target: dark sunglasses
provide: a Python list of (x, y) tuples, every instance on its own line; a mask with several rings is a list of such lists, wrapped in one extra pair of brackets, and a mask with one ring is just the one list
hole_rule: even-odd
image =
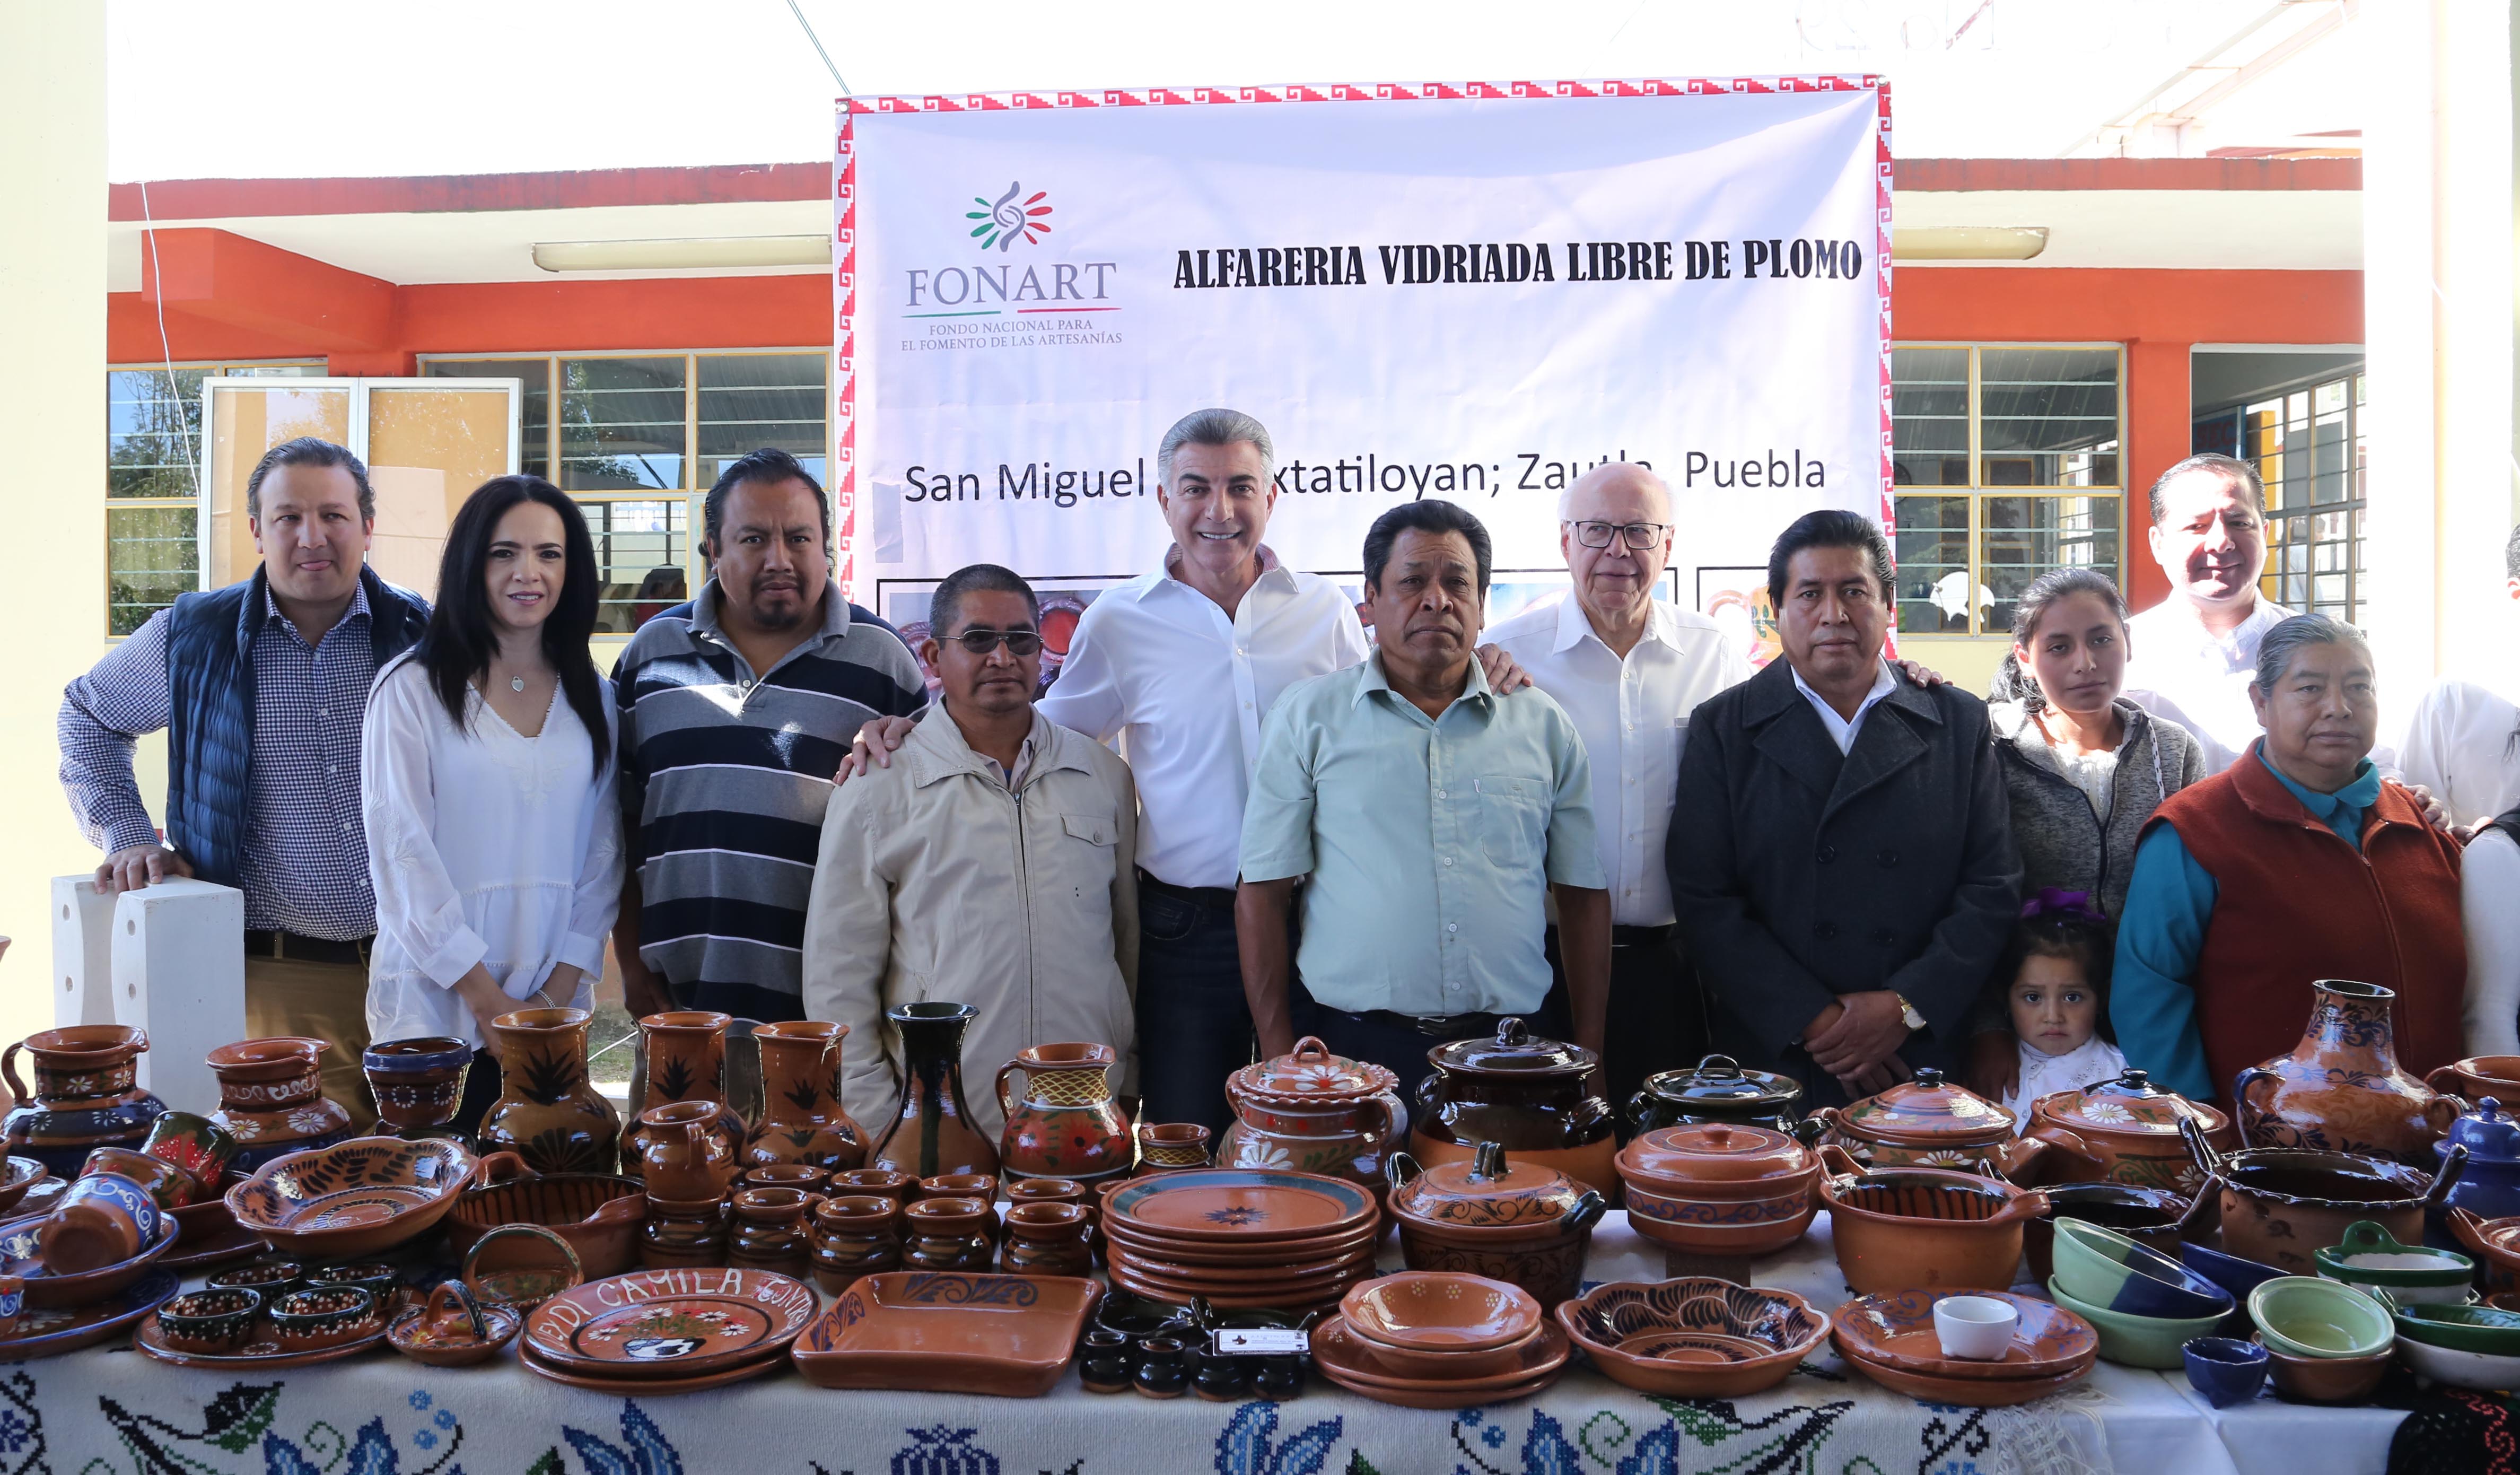
[(1031, 655), (1040, 650), (1042, 642), (1038, 631), (1020, 629), (1002, 631), (984, 628), (973, 628), (950, 638), (970, 654), (987, 655), (1003, 643), (1011, 654), (1019, 657)]

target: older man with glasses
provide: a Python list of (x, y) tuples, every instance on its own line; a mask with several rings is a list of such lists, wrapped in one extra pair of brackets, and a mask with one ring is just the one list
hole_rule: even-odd
[[(1573, 582), (1567, 595), (1505, 620), (1488, 634), (1572, 719), (1591, 761), (1592, 810), (1612, 911), (1612, 947), (1603, 1065), (1611, 1100), (1624, 1101), (1652, 1072), (1692, 1061), (1705, 1047), (1707, 1025), (1696, 981), (1679, 951), (1665, 854), (1689, 715), (1699, 703), (1752, 675), (1747, 659), (1711, 619), (1654, 597), (1674, 550), (1675, 522), (1669, 487), (1647, 468), (1615, 462), (1594, 469), (1567, 490), (1560, 502), (1560, 547)], [(1556, 993), (1567, 987), (1555, 925), (1545, 943)]]

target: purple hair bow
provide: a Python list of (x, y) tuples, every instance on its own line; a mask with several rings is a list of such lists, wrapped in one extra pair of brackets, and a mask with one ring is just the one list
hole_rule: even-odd
[(2099, 924), (2105, 919), (2090, 905), (2091, 894), (2087, 891), (2070, 891), (2047, 886), (2023, 903), (2020, 914), (2023, 920), (2046, 916)]

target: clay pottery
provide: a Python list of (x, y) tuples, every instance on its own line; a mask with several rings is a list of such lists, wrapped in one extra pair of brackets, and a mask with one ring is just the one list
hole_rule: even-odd
[(742, 1159), (747, 1165), (798, 1164), (829, 1171), (855, 1169), (865, 1162), (868, 1149), (866, 1134), (841, 1108), (839, 1098), (842, 1046), (848, 1026), (831, 1022), (788, 1021), (759, 1025), (751, 1035), (760, 1051), (763, 1092), (763, 1118), (744, 1139)]
[(942, 1174), (920, 1180), (911, 1193), (911, 1201), (923, 1198), (973, 1197), (988, 1201), (994, 1200), (997, 1184), (994, 1175), (978, 1174)]
[(612, 1172), (621, 1121), (608, 1100), (591, 1087), (587, 1073), (587, 1036), (593, 1017), (588, 1009), (537, 1007), (499, 1015), (489, 1022), (504, 1050), (503, 1094), (484, 1118), (476, 1138), (482, 1152), (515, 1151), (537, 1174), (603, 1174)]
[(1545, 1322), (1538, 1333), (1515, 1350), (1514, 1360), (1500, 1372), (1476, 1377), (1416, 1378), (1399, 1376), (1339, 1316), (1328, 1319), (1310, 1334), (1314, 1369), (1331, 1384), (1378, 1402), (1418, 1408), (1452, 1408), (1509, 1403), (1546, 1388), (1561, 1373), (1574, 1348), (1569, 1336), (1554, 1321)]
[(188, 1112), (168, 1111), (155, 1119), (139, 1149), (147, 1155), (169, 1162), (190, 1176), (202, 1192), (215, 1195), (223, 1190), (223, 1180), (239, 1146), (233, 1137), (204, 1117)]
[[(17, 1103), (0, 1122), (10, 1151), (36, 1160), (57, 1177), (73, 1177), (89, 1151), (99, 1146), (138, 1147), (156, 1118), (167, 1109), (161, 1100), (136, 1087), (136, 1060), (149, 1047), (146, 1032), (127, 1025), (85, 1025), (41, 1031), (0, 1051), (0, 1074)], [(32, 1089), (17, 1075), (16, 1059), (22, 1050), (31, 1057)]]
[(1670, 1398), (1735, 1398), (1762, 1391), (1781, 1381), (1830, 1335), (1830, 1319), (1793, 1292), (1740, 1285), (1712, 1277), (1688, 1277), (1658, 1283), (1615, 1282), (1598, 1286), (1554, 1310), (1557, 1322), (1606, 1377), (1639, 1391)]
[(868, 1168), (832, 1174), (827, 1190), (834, 1196), (861, 1195), (886, 1197), (897, 1206), (906, 1204), (919, 1186), (917, 1176), (889, 1169)]
[(1079, 1203), (1034, 1203), (1011, 1207), (1004, 1223), (1005, 1242), (999, 1253), (997, 1269), (1003, 1274), (1031, 1275), (1085, 1276), (1092, 1273), (1092, 1260), (1085, 1243), (1087, 1226), (1085, 1209)]
[(724, 1265), (731, 1218), (725, 1199), (716, 1196), (691, 1201), (661, 1199), (651, 1194), (646, 1200), (648, 1216), (641, 1229), (639, 1257), (643, 1270), (714, 1267)]
[(1693, 1068), (1656, 1072), (1625, 1105), (1631, 1131), (1640, 1134), (1669, 1126), (1713, 1123), (1760, 1126), (1790, 1133), (1798, 1121), (1797, 1105), (1804, 1092), (1799, 1082), (1779, 1074), (1743, 1068), (1730, 1055), (1708, 1054)]
[(867, 1167), (903, 1171), (922, 1178), (947, 1173), (996, 1173), (1000, 1162), (996, 1146), (971, 1122), (962, 1084), (962, 1042), (977, 1011), (972, 1006), (942, 1002), (923, 1002), (893, 1006), (885, 1014), (901, 1040), (903, 1095), (869, 1153)]
[(47, 1185), (47, 1193), (56, 1192), (63, 1186), (41, 1163), (30, 1157), (11, 1156), (0, 1162), (0, 1216), (4, 1216), (19, 1206), (38, 1184)]
[(321, 1094), (321, 1058), (332, 1043), (318, 1038), (283, 1036), (236, 1042), (211, 1050), (204, 1059), (219, 1084), (221, 1101), (209, 1120), (232, 1136), (240, 1145), (227, 1171), (231, 1184), (286, 1154), (330, 1146), (351, 1139), (355, 1129), (348, 1111)]
[(2425, 1077), (2425, 1084), (2436, 1092), (2475, 1101), (2488, 1095), (2505, 1101), (2520, 1100), (2520, 1055), (2488, 1055), (2471, 1057), (2435, 1069)]
[(1865, 1170), (1841, 1147), (1826, 1143), (1820, 1149), (1825, 1171), (1817, 1189), (1831, 1217), (1833, 1248), (1848, 1285), (1860, 1295), (1906, 1289), (2008, 1289), (2022, 1256), (2023, 1223), (2048, 1211), (2047, 1194), (1979, 1175), (1937, 1169), (1910, 1168)]
[(1196, 1123), (1141, 1123), (1136, 1126), (1138, 1160), (1135, 1171), (1137, 1175), (1211, 1166), (1211, 1133), (1205, 1125)]
[(1387, 1165), (1390, 1214), (1397, 1224), (1404, 1262), (1410, 1270), (1461, 1272), (1518, 1285), (1549, 1309), (1576, 1295), (1593, 1227), (1608, 1209), (1605, 1197), (1551, 1167), (1513, 1164), (1500, 1144), (1482, 1142), (1470, 1160), (1421, 1168), (1409, 1153), (1394, 1153)]
[(286, 1353), (301, 1353), (333, 1347), (369, 1333), (379, 1313), (373, 1292), (355, 1286), (327, 1286), (290, 1292), (271, 1303), (267, 1314), (274, 1339)]
[(2316, 1404), (2359, 1404), (2368, 1398), (2385, 1379), (2393, 1359), (2388, 1351), (2364, 1357), (2299, 1357), (2268, 1347), (2261, 1332), (2251, 1338), (2252, 1344), (2268, 1352), (2270, 1371), (2277, 1394), (2288, 1401)]
[(481, 1159), (477, 1185), (466, 1190), (446, 1219), (449, 1246), (460, 1256), (495, 1227), (519, 1224), (549, 1228), (570, 1247), (589, 1278), (604, 1279), (636, 1266), (639, 1229), (646, 1215), (643, 1186), (637, 1180), (604, 1175), (536, 1175), (513, 1152), (498, 1152)]
[(2152, 1084), (2143, 1070), (2131, 1069), (2111, 1080), (2044, 1096), (2033, 1103), (2027, 1136), (2048, 1141), (2053, 1149), (2038, 1166), (2037, 1181), (2042, 1184), (2100, 1182), (2170, 1190), (2191, 1199), (2201, 1191), (2204, 1180), (2181, 1137), (2180, 1120), (2194, 1119), (2210, 1143), (2226, 1151), (2239, 1146), (2238, 1132), (2226, 1114)]
[(2446, 1138), (2432, 1148), (2437, 1157), (2446, 1157), (2452, 1145), (2464, 1146), (2468, 1155), (2464, 1170), (2446, 1202), (2488, 1220), (2520, 1214), (2520, 1126), (2493, 1095), (2477, 1097), (2477, 1108), (2454, 1119)]
[(1821, 1170), (1818, 1159), (1791, 1135), (1762, 1127), (1714, 1122), (1663, 1128), (1641, 1134), (1616, 1155), (1616, 1168), (1625, 1185), (1630, 1226), (1642, 1236), (1673, 1249), (1701, 1254), (1751, 1255), (1773, 1253), (1801, 1237), (1816, 1212), (1815, 1186)]
[[(975, 1275), (937, 1276), (899, 1273), (871, 1276), (837, 1296), (793, 1344), (792, 1363), (807, 1380), (820, 1386), (1019, 1398), (1046, 1395), (1062, 1379), (1100, 1292), (1091, 1280)], [(929, 1463), (938, 1475), (986, 1465), (941, 1452)], [(904, 1472), (912, 1470), (923, 1452), (903, 1460)]]
[(303, 1267), (295, 1260), (279, 1257), (265, 1257), (207, 1276), (204, 1284), (210, 1289), (249, 1289), (255, 1291), (266, 1303), (304, 1285)]
[(2182, 1129), (2194, 1158), (2209, 1177), (2208, 1192), (2219, 1194), (2223, 1248), (2228, 1253), (2295, 1274), (2317, 1275), (2316, 1251), (2341, 1243), (2356, 1221), (2370, 1220), (2401, 1242), (2419, 1243), (2427, 1204), (2444, 1199), (2465, 1167), (2465, 1148), (2453, 1146), (2432, 1178), (2398, 1162), (2359, 1154), (2280, 1148), (2252, 1148), (2226, 1156), (2211, 1148), (2191, 1121)]
[[(1109, 1046), (1093, 1043), (1060, 1043), (1030, 1046), (998, 1071), (993, 1088), (1007, 1119), (1000, 1146), (1000, 1171), (1013, 1177), (1061, 1177), (1087, 1184), (1128, 1175), (1136, 1156), (1130, 1119), (1120, 1110), (1107, 1077), (1119, 1056)], [(1024, 1079), (1020, 1097), (1009, 1090), (1009, 1076), (1019, 1073)]]
[(403, 1140), (374, 1136), (291, 1154), (269, 1163), (227, 1192), (226, 1200), (241, 1228), (261, 1237), (279, 1251), (309, 1262), (373, 1256), (425, 1234), (453, 1208), (461, 1191), (470, 1184), (478, 1162), (463, 1145), (448, 1139)]
[(479, 1307), (460, 1280), (441, 1281), (425, 1306), (405, 1313), (388, 1324), (387, 1339), (397, 1352), (429, 1366), (464, 1366), (496, 1357), (522, 1327), (522, 1313), (508, 1307)]
[(160, 1306), (157, 1314), (162, 1341), (180, 1352), (232, 1356), (252, 1341), (262, 1311), (262, 1296), (251, 1289), (206, 1289), (178, 1296)]
[(98, 1173), (75, 1180), (41, 1226), (36, 1236), (44, 1266), (56, 1275), (79, 1274), (116, 1265), (135, 1257), (158, 1237), (165, 1212), (146, 1186), (114, 1173)]
[(1317, 1037), (1300, 1039), (1291, 1053), (1242, 1067), (1227, 1078), (1226, 1093), (1237, 1117), (1217, 1143), (1213, 1160), (1216, 1167), (1278, 1170), (1340, 1177), (1382, 1190), (1382, 1157), (1406, 1138), (1408, 1117), (1395, 1093), (1397, 1077), (1385, 1067), (1333, 1055)]
[[(2051, 1376), (2088, 1370), (2099, 1353), (2099, 1338), (2092, 1324), (2049, 1301), (2027, 1295), (1973, 1293), (1962, 1295), (1918, 1290), (1862, 1296), (1839, 1306), (1829, 1318), (1837, 1346), (1848, 1361), (1868, 1365), (1886, 1365), (1938, 1376), (1992, 1379)], [(1938, 1310), (1954, 1299), (1968, 1304), (1992, 1299), (2013, 1316), (1983, 1357), (1956, 1358), (1945, 1345)]]
[(691, 1201), (724, 1196), (735, 1175), (734, 1137), (726, 1127), (726, 1111), (716, 1100), (680, 1100), (649, 1108), (639, 1116), (639, 1135), (643, 1141), (642, 1175), (650, 1196), (674, 1201)]
[(826, 1191), (831, 1175), (823, 1169), (802, 1163), (773, 1163), (744, 1168), (737, 1179), (738, 1187), (792, 1187), (818, 1196)]
[(2520, 1292), (2520, 1217), (2486, 1220), (2469, 1210), (2452, 1206), (2444, 1217), (2456, 1243), (2476, 1258), (2478, 1287), (2492, 1298)]
[(201, 1194), (201, 1186), (192, 1176), (169, 1161), (132, 1149), (108, 1147), (93, 1149), (81, 1167), (80, 1178), (106, 1173), (125, 1178), (147, 1189), (161, 1209), (170, 1211), (193, 1203)]
[(861, 1276), (896, 1271), (901, 1267), (901, 1206), (891, 1199), (869, 1195), (843, 1195), (825, 1199), (814, 1208), (810, 1246), (811, 1263), (815, 1279), (828, 1293), (838, 1294)]
[(985, 1226), (991, 1215), (991, 1204), (979, 1198), (921, 1198), (904, 1209), (903, 1267), (908, 1270), (935, 1272), (986, 1272), (990, 1265), (993, 1244)]
[(1544, 1315), (1537, 1301), (1518, 1286), (1457, 1273), (1405, 1271), (1369, 1280), (1347, 1290), (1338, 1307), (1348, 1331), (1391, 1373), (1408, 1379), (1484, 1378), (1512, 1368), (1527, 1343), (1540, 1334)]
[(2353, 980), (2316, 980), (2311, 1014), (2301, 1042), (2292, 1052), (2240, 1071), (2232, 1090), (2241, 1136), (2247, 1147), (2304, 1149), (2357, 1154), (2427, 1166), (2434, 1161), (2430, 1145), (2445, 1135), (2461, 1106), (2399, 1067), (2393, 1042), (2394, 990)]
[(467, 1041), (453, 1037), (422, 1037), (372, 1043), (362, 1053), (362, 1070), (377, 1103), (379, 1121), (404, 1135), (424, 1135), (444, 1129), (458, 1114), (474, 1050)]
[(551, 1228), (528, 1224), (500, 1225), (480, 1236), (464, 1256), (460, 1268), (460, 1282), (480, 1308), (503, 1307), (521, 1315), (555, 1296), (574, 1288), (588, 1279), (586, 1269), (570, 1243)]
[(2192, 1199), (2165, 1189), (2111, 1183), (2079, 1183), (2047, 1185), (2049, 1212), (2026, 1223), (2024, 1248), (2033, 1283), (2045, 1284), (2052, 1273), (2052, 1250), (2057, 1220), (2073, 1219), (2108, 1228), (2167, 1256), (2178, 1257), (2188, 1226), (2202, 1222), (2201, 1210), (2213, 1202), (2209, 1197)]
[(2053, 1128), (2046, 1139), (2015, 1138), (2016, 1119), (2010, 1111), (1946, 1079), (1939, 1069), (1921, 1068), (1912, 1080), (1841, 1108), (1825, 1105), (1811, 1114), (1823, 1127), (1821, 1141), (1838, 1145), (1862, 1168), (1912, 1167), (1946, 1169), (2010, 1179), (2022, 1175), (2057, 1145), (2091, 1158), (2071, 1133)]
[(741, 1115), (726, 1104), (726, 1034), (734, 1019), (726, 1013), (703, 1010), (675, 1010), (647, 1015), (638, 1021), (645, 1087), (642, 1099), (632, 1104), (632, 1123), (621, 1133), (619, 1147), (622, 1173), (635, 1177), (641, 1175), (646, 1133), (643, 1117), (649, 1109), (681, 1101), (707, 1100), (718, 1107), (717, 1131), (731, 1143), (742, 1144), (749, 1129)]
[(1608, 1199), (1618, 1193), (1616, 1120), (1607, 1102), (1586, 1091), (1585, 1080), (1598, 1062), (1595, 1051), (1534, 1035), (1518, 1017), (1501, 1019), (1493, 1036), (1453, 1042), (1427, 1051), (1435, 1070), (1418, 1089), (1410, 1152), (1425, 1165), (1467, 1160), (1480, 1141), (1498, 1141), (1519, 1163), (1552, 1167)]
[(730, 1200), (736, 1226), (729, 1249), (729, 1265), (747, 1269), (773, 1271), (803, 1280), (810, 1270), (811, 1246), (807, 1225), (808, 1217), (822, 1197), (790, 1186), (739, 1189)]

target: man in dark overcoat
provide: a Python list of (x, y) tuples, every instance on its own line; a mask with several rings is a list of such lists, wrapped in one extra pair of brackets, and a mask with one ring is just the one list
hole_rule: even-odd
[(1985, 703), (1955, 687), (1920, 688), (1882, 656), (1896, 609), (1890, 545), (1876, 526), (1857, 514), (1824, 510), (1799, 518), (1775, 543), (1768, 568), (1783, 657), (1694, 709), (1680, 772), (1666, 857), (1677, 916), (1707, 996), (1716, 1049), (1804, 1082), (1809, 1105), (1869, 1095), (1928, 1066), (1957, 1075), (1973, 1006), (2017, 918), (2020, 875)]

